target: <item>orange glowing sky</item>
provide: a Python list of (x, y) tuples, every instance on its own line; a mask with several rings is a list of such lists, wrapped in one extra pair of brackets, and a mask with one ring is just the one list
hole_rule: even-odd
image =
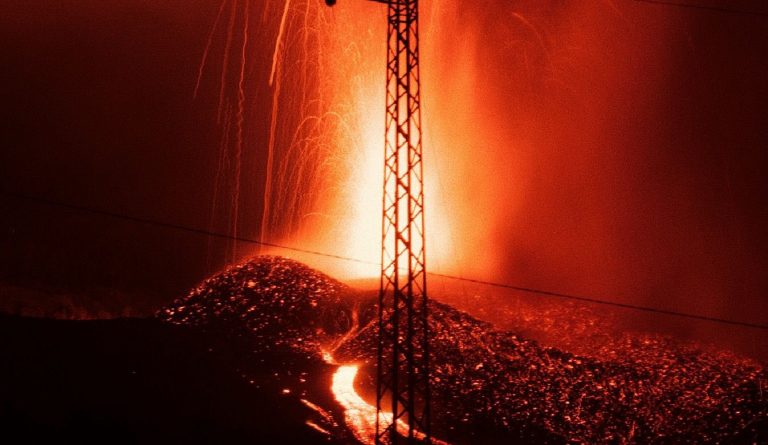
[[(427, 268), (433, 271), (681, 311), (696, 307), (703, 313), (760, 323), (765, 323), (768, 255), (765, 204), (767, 65), (768, 30), (763, 17), (617, 0), (590, 2), (480, 0), (475, 2), (425, 0), (421, 2), (421, 64), (426, 178)], [(150, 2), (135, 0), (81, 1), (41, 12), (34, 2), (9, 0), (0, 19), (6, 72), (8, 148), (1, 153), (3, 189), (220, 233), (228, 233), (363, 260), (363, 265), (308, 255), (300, 259), (342, 278), (378, 275), (383, 135), (386, 7), (369, 1), (342, 0), (332, 9), (319, 0), (222, 1), (212, 0)], [(252, 244), (153, 231), (146, 244), (128, 241), (148, 238), (143, 229), (93, 221), (86, 224), (55, 210), (44, 218), (16, 209), (7, 213), (14, 234), (5, 261), (9, 275), (50, 282), (85, 281), (97, 287), (125, 283), (158, 296), (178, 295), (215, 270), (263, 250)], [(765, 11), (764, 1), (740, 0), (735, 8)]]

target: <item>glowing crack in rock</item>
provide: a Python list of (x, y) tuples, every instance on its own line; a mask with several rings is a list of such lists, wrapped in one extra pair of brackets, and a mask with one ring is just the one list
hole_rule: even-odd
[[(359, 368), (355, 365), (344, 365), (339, 367), (333, 376), (332, 385), (332, 391), (337, 401), (341, 404), (345, 411), (345, 421), (357, 440), (367, 445), (375, 445), (376, 419), (376, 408), (369, 404), (358, 395), (354, 388), (354, 381)], [(381, 412), (385, 423), (391, 423), (393, 415), (389, 412)], [(398, 421), (398, 431), (405, 433), (408, 428), (406, 422)], [(432, 443), (438, 445), (449, 445), (445, 442), (432, 438)], [(422, 439), (426, 436), (417, 430), (416, 435), (417, 439)]]

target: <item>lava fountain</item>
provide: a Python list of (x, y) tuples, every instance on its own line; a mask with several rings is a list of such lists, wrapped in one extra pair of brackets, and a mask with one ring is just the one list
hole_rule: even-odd
[[(222, 138), (212, 214), (227, 208), (225, 219), (232, 234), (257, 234), (261, 242), (293, 246), (356, 260), (344, 261), (280, 250), (342, 278), (375, 277), (379, 275), (383, 172), (386, 33), (386, 7), (364, 2), (343, 2), (331, 10), (321, 0), (266, 1), (261, 12), (262, 27), (255, 26), (259, 12), (249, 1), (223, 0), (201, 63), (200, 76), (204, 79), (217, 47), (224, 61), (217, 80)], [(477, 224), (477, 213), (469, 209), (467, 185), (456, 179), (468, 165), (476, 163), (465, 144), (477, 123), (461, 120), (465, 136), (457, 139), (455, 131), (442, 136), (443, 126), (455, 127), (456, 121), (437, 126), (432, 116), (456, 111), (426, 99), (424, 124), (425, 180), (427, 240), (430, 269), (445, 272), (456, 271), (462, 261), (469, 269), (487, 270), (491, 255), (480, 261), (468, 261), (458, 253), (472, 250), (462, 242), (476, 243), (488, 229), (488, 224)], [(255, 208), (242, 202), (240, 177), (245, 173), (257, 173), (261, 179), (260, 218), (252, 218)], [(429, 67), (431, 61), (438, 61), (439, 45), (424, 44), (424, 82), (439, 92), (445, 83), (439, 83), (440, 71)], [(264, 138), (258, 140), (257, 115), (251, 102), (266, 96), (270, 104)], [(273, 41), (275, 45), (262, 57), (256, 53), (258, 42)], [(255, 77), (260, 59), (268, 60), (270, 68), (263, 78)], [(435, 18), (444, 10), (427, 2), (421, 7)], [(235, 246), (230, 260), (255, 253)], [(472, 74), (471, 61), (462, 59), (459, 70)], [(457, 230), (472, 227), (470, 238), (460, 237)], [(466, 109), (466, 94), (452, 106)], [(459, 88), (471, 91), (472, 84), (465, 81)], [(240, 165), (257, 160), (255, 169)], [(259, 228), (245, 222), (260, 219)], [(457, 219), (471, 216), (471, 221), (456, 223)], [(484, 200), (473, 198), (472, 209)], [(424, 40), (430, 40), (429, 23)]]
[[(740, 120), (741, 129), (721, 128), (719, 146), (733, 146), (725, 134), (757, 134), (759, 112), (727, 103), (711, 94), (724, 76), (740, 89), (760, 91), (762, 78), (735, 79), (731, 73), (703, 72), (697, 67), (741, 63), (732, 38), (701, 35), (702, 20), (641, 4), (483, 1), (469, 8), (464, 2), (423, 0), (421, 8), (421, 64), (424, 137), (427, 253), (429, 270), (684, 312), (698, 312), (761, 323), (754, 314), (766, 314), (762, 274), (767, 258), (758, 252), (767, 239), (754, 221), (763, 179), (751, 171), (760, 143), (744, 140), (744, 160), (733, 160), (726, 148), (699, 161), (700, 147), (715, 145), (700, 128), (707, 111), (726, 108)], [(227, 53), (220, 75), (222, 142), (217, 208), (235, 232), (268, 242), (331, 254), (336, 258), (279, 250), (340, 278), (376, 277), (379, 272), (383, 147), (386, 10), (381, 4), (349, 0), (328, 9), (321, 0), (269, 0), (260, 6), (244, 0), (225, 0), (211, 53)], [(749, 37), (760, 33), (735, 18), (723, 23)], [(247, 201), (235, 192), (239, 187), (255, 190)], [(241, 258), (256, 252), (239, 246), (233, 256)], [(691, 41), (715, 52), (707, 60)], [(684, 144), (675, 134), (696, 135)], [(693, 81), (681, 73), (697, 72)]]

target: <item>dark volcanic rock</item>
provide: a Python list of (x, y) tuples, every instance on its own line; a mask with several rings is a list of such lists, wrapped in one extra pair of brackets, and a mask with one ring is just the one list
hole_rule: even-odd
[(162, 319), (174, 323), (224, 330), (242, 335), (247, 334), (250, 341), (255, 341), (263, 348), (291, 348), (314, 352), (319, 351), (321, 344), (333, 341), (351, 329), (356, 301), (349, 288), (345, 285), (300, 263), (285, 258), (264, 256), (231, 268), (206, 280), (184, 298), (178, 300), (157, 315)]
[[(504, 437), (535, 443), (708, 443), (766, 441), (765, 420), (768, 415), (768, 398), (764, 392), (768, 377), (763, 369), (749, 362), (738, 360), (729, 355), (717, 355), (668, 343), (651, 358), (633, 362), (605, 360), (577, 356), (557, 349), (545, 347), (507, 332), (496, 331), (489, 325), (440, 303), (431, 303), (433, 413), (439, 420), (438, 428), (470, 437), (475, 436), (479, 425), (493, 429), (499, 435), (493, 443), (505, 443)], [(373, 330), (363, 330), (362, 335), (344, 344), (344, 357), (365, 357), (372, 362), (376, 334)], [(641, 341), (626, 350), (641, 349), (646, 356), (653, 352)], [(754, 430), (750, 439), (744, 437), (744, 431)]]
[[(642, 337), (628, 338), (622, 355), (587, 358), (542, 345), (509, 332), (500, 331), (449, 306), (433, 302), (430, 315), (434, 429), (437, 436), (458, 443), (764, 443), (768, 438), (766, 429), (768, 376), (762, 367), (727, 354), (718, 354)], [(251, 345), (254, 354), (279, 348), (287, 357), (293, 355), (317, 359), (323, 350), (333, 351), (337, 360), (364, 364), (361, 386), (371, 388), (376, 341), (374, 297), (354, 294), (349, 288), (296, 262), (276, 257), (260, 257), (213, 277), (158, 315), (171, 322), (224, 330)], [(297, 368), (289, 359), (274, 364), (275, 374)]]

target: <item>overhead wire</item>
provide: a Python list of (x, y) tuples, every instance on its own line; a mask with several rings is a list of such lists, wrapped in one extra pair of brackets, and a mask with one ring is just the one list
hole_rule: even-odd
[(686, 3), (668, 0), (632, 0), (639, 3), (644, 3), (675, 7), (680, 8), (696, 9), (717, 12), (765, 17), (768, 17), (768, 12), (746, 10), (724, 7), (691, 3)]
[[(320, 251), (285, 245), (279, 243), (267, 242), (243, 236), (233, 236), (229, 234), (146, 218), (74, 204), (62, 202), (46, 198), (4, 191), (0, 191), (0, 194), (13, 198), (43, 205), (133, 222), (227, 240), (242, 242), (268, 247), (362, 264), (373, 265), (379, 265), (379, 263)], [(430, 276), (493, 287), (507, 289), (525, 293), (615, 307), (632, 310), (723, 324), (764, 330), (768, 330), (768, 324), (762, 324), (689, 313), (626, 303), (585, 296), (576, 295), (502, 283), (433, 272), (426, 272)]]

